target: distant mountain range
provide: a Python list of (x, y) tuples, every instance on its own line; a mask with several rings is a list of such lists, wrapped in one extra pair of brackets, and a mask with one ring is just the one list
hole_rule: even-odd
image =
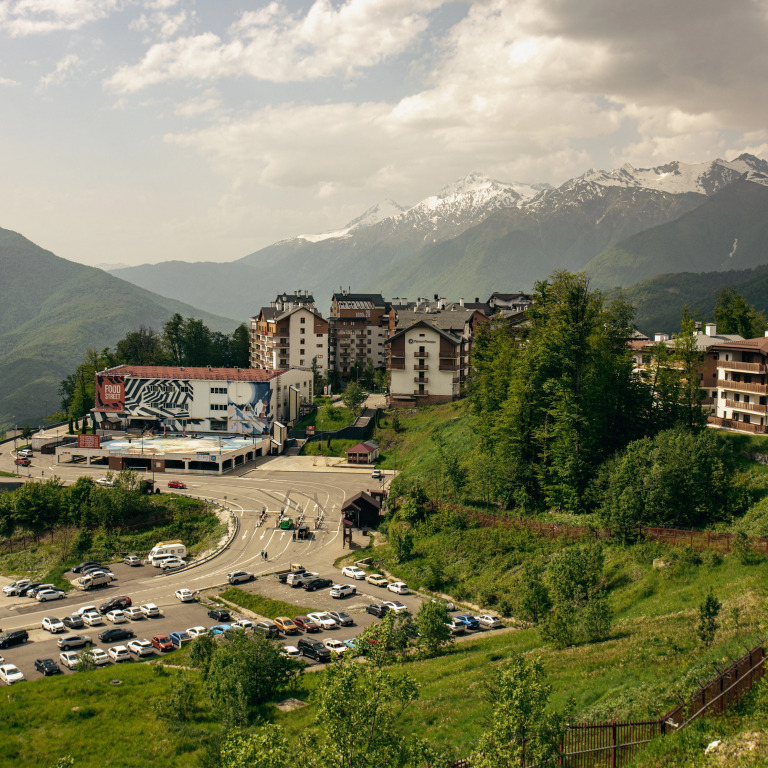
[(598, 287), (627, 286), (660, 273), (738, 269), (768, 263), (768, 162), (745, 153), (731, 161), (718, 160), (697, 164), (672, 163), (642, 170), (628, 165), (610, 172), (591, 170), (555, 188), (545, 184), (500, 183), (476, 172), (407, 209), (391, 200), (376, 206), (345, 226), (326, 233), (300, 235), (276, 243), (231, 263), (175, 261), (113, 270), (113, 274), (148, 289), (217, 312), (224, 306), (243, 321), (283, 290), (309, 289), (318, 299), (322, 311), (327, 312), (331, 293), (341, 287), (411, 298), (437, 293), (449, 297), (486, 297), (494, 290), (528, 290), (555, 269), (587, 270)]
[(15, 424), (39, 424), (45, 415), (57, 411), (60, 405), (58, 390), (61, 381), (81, 363), (88, 348), (102, 349), (112, 346), (129, 331), (138, 329), (141, 324), (159, 329), (174, 312), (201, 319), (212, 329), (230, 333), (237, 325), (236, 321), (201, 311), (190, 305), (154, 294), (100, 270), (65, 260), (39, 247), (21, 235), (5, 229), (0, 229), (0, 426), (4, 428)]

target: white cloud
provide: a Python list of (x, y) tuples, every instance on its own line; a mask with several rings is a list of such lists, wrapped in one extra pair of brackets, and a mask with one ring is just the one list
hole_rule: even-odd
[(17, 86), (21, 84), (18, 81), (8, 78), (0, 77), (0, 87), (11, 86)]
[(274, 82), (307, 81), (338, 75), (348, 76), (360, 69), (367, 68), (404, 51), (428, 28), (430, 12), (449, 0), (349, 0), (337, 8), (328, 0), (316, 0), (304, 15), (290, 13), (282, 3), (273, 2), (258, 11), (245, 12), (230, 28), (231, 39), (225, 41), (211, 31), (151, 46), (139, 64), (122, 66), (107, 82), (115, 91), (131, 93), (168, 80), (212, 80), (243, 75)]
[(74, 54), (68, 54), (58, 61), (54, 70), (41, 78), (39, 83), (43, 87), (47, 87), (60, 84), (66, 80), (73, 72), (79, 68), (82, 62), (78, 56)]
[(174, 107), (174, 113), (181, 117), (194, 117), (216, 111), (221, 105), (221, 98), (215, 89), (208, 89), (200, 96), (179, 104)]
[(13, 37), (21, 37), (67, 30), (77, 30), (89, 23), (103, 19), (121, 7), (124, 0), (0, 0), (0, 28)]

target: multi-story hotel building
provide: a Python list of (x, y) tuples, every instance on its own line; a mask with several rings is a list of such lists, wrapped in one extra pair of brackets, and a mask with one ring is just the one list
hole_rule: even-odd
[(387, 360), (385, 343), (388, 333), (389, 316), (389, 305), (380, 294), (366, 294), (341, 291), (333, 294), (331, 310), (329, 318), (329, 337), (328, 354), (329, 368), (336, 371), (342, 378), (347, 378), (357, 361), (362, 372), (370, 359), (375, 369), (385, 368)]

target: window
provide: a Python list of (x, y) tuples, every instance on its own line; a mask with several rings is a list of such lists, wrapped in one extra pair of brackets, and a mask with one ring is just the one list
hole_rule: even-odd
[(227, 388), (225, 387), (211, 387), (210, 390), (211, 394), (227, 394)]
[(300, 319), (300, 323), (303, 324), (305, 324), (306, 319), (305, 317), (301, 317)]
[(224, 421), (211, 419), (209, 423), (210, 423), (210, 429), (213, 431), (227, 431), (227, 422), (225, 419)]
[(302, 334), (302, 335), (306, 333), (306, 329), (305, 328), (301, 328), (300, 330), (300, 334)]
[(299, 364), (301, 366), (305, 365), (304, 364), (304, 360), (302, 359), (300, 359)]
[(225, 404), (211, 404), (210, 408), (212, 412), (213, 411), (226, 411), (227, 409), (227, 405)]

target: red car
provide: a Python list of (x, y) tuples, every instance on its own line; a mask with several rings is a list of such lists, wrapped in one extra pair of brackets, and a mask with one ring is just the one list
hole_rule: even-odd
[(307, 632), (316, 632), (320, 630), (320, 626), (315, 622), (306, 616), (295, 616), (293, 620), (295, 625), (301, 629)]
[(162, 651), (168, 651), (173, 650), (174, 646), (170, 639), (167, 635), (157, 635), (152, 637), (151, 642), (152, 646)]
[(184, 482), (176, 480), (172, 480), (168, 482), (168, 487), (171, 488), (182, 489), (186, 489), (186, 486)]
[(15, 463), (16, 465), (25, 466), (30, 466), (31, 464), (31, 460), (27, 458), (17, 458), (15, 459)]

